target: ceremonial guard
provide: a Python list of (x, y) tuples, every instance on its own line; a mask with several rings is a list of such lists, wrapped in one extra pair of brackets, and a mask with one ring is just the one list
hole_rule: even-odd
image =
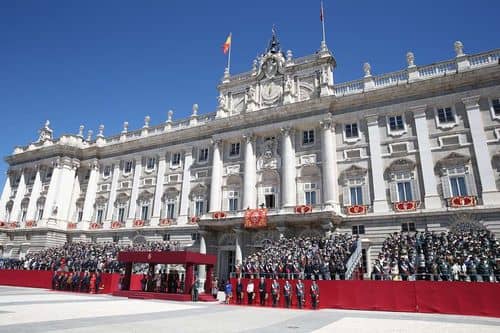
[(299, 309), (302, 309), (303, 304), (304, 300), (304, 286), (301, 280), (298, 280), (297, 285), (296, 283), (296, 288), (297, 304)]
[(254, 293), (254, 284), (253, 280), (250, 279), (247, 285), (247, 289), (248, 305), (251, 305), (253, 303)]
[(259, 297), (260, 305), (263, 306), (265, 305), (266, 295), (267, 295), (266, 288), (266, 283), (264, 277), (262, 277), (260, 278), (259, 287)]
[(284, 290), (285, 304), (287, 308), (290, 308), (291, 304), (292, 288), (292, 286), (288, 280), (287, 279), (284, 286)]
[(311, 300), (313, 310), (318, 308), (319, 298), (319, 287), (314, 279), (310, 288)]
[(272, 302), (272, 306), (275, 307), (277, 306), (277, 303), (279, 300), (280, 286), (276, 279), (273, 279), (272, 285), (271, 286)]
[(236, 288), (237, 304), (242, 304), (243, 298), (243, 284), (240, 277), (239, 279), (238, 277)]

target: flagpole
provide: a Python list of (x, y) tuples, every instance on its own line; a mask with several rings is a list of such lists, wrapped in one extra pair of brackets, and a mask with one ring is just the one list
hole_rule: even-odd
[(321, 1), (321, 16), (322, 20), (321, 18), (322, 24), (322, 33), (323, 41), (326, 45), (325, 27), (325, 25), (324, 20), (325, 22), (323, 6), (323, 1)]
[(228, 59), (227, 66), (228, 74), (230, 71), (230, 65), (231, 57), (232, 41), (232, 32), (230, 32), (230, 42), (228, 54)]

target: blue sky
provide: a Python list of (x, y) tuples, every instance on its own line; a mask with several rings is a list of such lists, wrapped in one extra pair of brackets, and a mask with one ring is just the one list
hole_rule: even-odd
[[(199, 103), (201, 113), (215, 111), (217, 94), (216, 87), (227, 61), (220, 48), (228, 33), (233, 32), (232, 73), (247, 71), (256, 55), (264, 51), (271, 34), (271, 25), (276, 24), (282, 48), (292, 50), (295, 57), (314, 53), (319, 47), (322, 32), (319, 17), (319, 1), (269, 1), (265, 0), (231, 1), (119, 0), (93, 1), (1, 0), (0, 6), (0, 113), (2, 117), (0, 155), (8, 156), (16, 145), (25, 145), (37, 138), (37, 131), (46, 119), (50, 119), (56, 136), (65, 133), (76, 133), (80, 124), (96, 132), (99, 124), (105, 124), (105, 135), (117, 134), (121, 129), (123, 121), (129, 121), (131, 130), (142, 126), (144, 117), (150, 114), (152, 125), (165, 121), (167, 110), (174, 109), (174, 120), (190, 115), (192, 103)], [(500, 11), (500, 1), (485, 0), (469, 1), (393, 1), (324, 1), (328, 45), (337, 60), (335, 82), (344, 82), (362, 77), (362, 63), (371, 62), (373, 75), (405, 68), (405, 53), (410, 50), (415, 53), (416, 64), (426, 64), (454, 57), (453, 41), (462, 40), (467, 54), (500, 48), (500, 27), (497, 16)], [(0, 168), (2, 186), (7, 165), (2, 160)]]

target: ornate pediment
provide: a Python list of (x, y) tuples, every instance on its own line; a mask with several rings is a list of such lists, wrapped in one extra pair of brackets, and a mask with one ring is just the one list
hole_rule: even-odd
[(257, 166), (258, 170), (271, 169), (279, 169), (281, 166), (281, 160), (277, 153), (277, 140), (274, 138), (270, 138), (265, 140), (264, 140), (260, 148), (260, 153), (259, 157), (257, 161)]
[(351, 167), (342, 172), (342, 174), (341, 174), (344, 179), (349, 178), (359, 177), (364, 176), (367, 174), (368, 170), (365, 168), (360, 167), (356, 165), (352, 165)]
[(388, 169), (391, 172), (410, 171), (411, 171), (415, 168), (415, 164), (413, 161), (406, 159), (399, 159), (393, 162), (392, 162)]
[(438, 166), (442, 169), (452, 168), (453, 167), (466, 165), (470, 161), (470, 157), (466, 156), (453, 152), (446, 157), (442, 159), (438, 162)]

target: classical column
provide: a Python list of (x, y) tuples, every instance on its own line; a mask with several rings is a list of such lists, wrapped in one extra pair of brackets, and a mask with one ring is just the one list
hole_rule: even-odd
[(11, 179), (10, 175), (11, 171), (9, 169), (6, 174), (6, 178), (2, 193), (0, 199), (0, 221), (4, 221), (6, 218), (6, 205), (10, 198), (11, 190)]
[(78, 170), (77, 170), (74, 177), (72, 193), (70, 203), (68, 214), (66, 218), (67, 221), (72, 222), (77, 222), (76, 215), (76, 203), (80, 195), (81, 188), (80, 187), (80, 178), (78, 175)]
[(257, 207), (256, 200), (257, 200), (256, 181), (256, 158), (254, 144), (255, 146), (255, 137), (251, 134), (247, 134), (244, 136), (245, 142), (245, 157), (244, 174), (244, 178), (243, 182), (244, 184), (243, 203), (242, 208), (245, 209), (250, 208), (252, 209)]
[(282, 138), (282, 161), (281, 165), (282, 171), (282, 180), (281, 184), (282, 196), (282, 203), (281, 207), (287, 208), (296, 206), (296, 199), (297, 195), (296, 186), (296, 161), (293, 136), (294, 136), (294, 131), (291, 127), (281, 128)]
[(157, 225), (160, 219), (162, 198), (163, 192), (163, 186), (166, 167), (166, 162), (165, 153), (162, 152), (158, 157), (158, 167), (156, 183), (154, 200), (153, 207), (153, 212), (151, 220), (151, 225)]
[(373, 211), (376, 213), (389, 211), (386, 195), (386, 187), (383, 174), (384, 172), (384, 168), (381, 155), (382, 155), (380, 143), (380, 130), (378, 124), (378, 115), (372, 115), (367, 118), (369, 140), (370, 156), (372, 181), (374, 198), (373, 199)]
[(424, 190), (424, 198), (423, 198), (425, 209), (436, 209), (441, 208), (441, 201), (437, 189), (436, 177), (434, 173), (434, 163), (432, 155), (426, 116), (426, 105), (420, 105), (422, 106), (417, 106), (410, 109), (414, 115), (417, 138), (420, 161), (420, 167), (422, 175)]
[(56, 218), (57, 210), (58, 212), (57, 205), (57, 194), (59, 191), (59, 180), (61, 172), (61, 159), (57, 157), (52, 163), (52, 175), (50, 181), (43, 212), (43, 218), (48, 224), (48, 220), (51, 219)]
[(212, 173), (210, 189), (210, 196), (209, 200), (210, 202), (209, 211), (212, 212), (221, 211), (222, 196), (221, 189), (222, 185), (223, 163), (221, 155), (222, 140), (213, 140), (213, 152), (212, 169)]
[(87, 229), (92, 218), (93, 214), (98, 184), (99, 174), (99, 165), (96, 159), (89, 162), (88, 168), (90, 168), (90, 172), (86, 191), (85, 196), (82, 219), (83, 224), (81, 228)]
[[(61, 158), (59, 179), (58, 190), (55, 196), (55, 204), (57, 208), (57, 212), (56, 216), (57, 222), (62, 221), (66, 223), (70, 209), (72, 193), (76, 176), (76, 171), (80, 165), (79, 160), (67, 157)], [(66, 227), (66, 224), (63, 225), (58, 225), (61, 227)]]
[[(206, 232), (206, 231), (202, 230), (198, 231), (200, 238), (200, 246), (199, 253), (202, 254), (206, 254), (206, 242), (205, 237), (207, 233)], [(206, 274), (206, 266), (204, 265), (199, 265), (198, 267), (198, 271), (200, 282), (200, 284), (202, 287), (207, 277)]]
[(135, 160), (134, 174), (130, 200), (129, 205), (128, 218), (127, 225), (131, 227), (135, 217), (136, 219), (137, 202), (139, 190), (141, 174), (142, 174), (142, 157), (137, 157)]
[(236, 228), (235, 230), (234, 228), (235, 236), (235, 265), (242, 265), (242, 259), (241, 240), (241, 235), (242, 231), (240, 228)]
[(479, 107), (479, 100), (480, 96), (470, 96), (472, 97), (463, 98), (462, 101), (465, 106), (469, 123), (476, 160), (476, 164), (478, 169), (481, 183), (483, 204), (486, 205), (494, 205), (498, 206), (500, 203), (500, 193), (496, 186), (494, 169), (493, 171), (491, 158), (488, 150), (487, 141), (481, 114)]
[(335, 124), (331, 122), (331, 119), (325, 119), (320, 123), (321, 127), (321, 135), (322, 173), (323, 195), (323, 201), (326, 206), (329, 207), (338, 212), (340, 208), (338, 200), (338, 190), (336, 177), (337, 173), (336, 151), (335, 132)]
[(42, 189), (41, 175), (40, 172), (41, 166), (37, 164), (36, 169), (35, 179), (33, 184), (31, 193), (27, 209), (26, 220), (27, 221), (35, 221), (37, 217), (37, 202), (40, 196), (40, 193)]
[(189, 209), (189, 197), (191, 189), (191, 167), (193, 163), (192, 148), (190, 148), (184, 151), (184, 158), (183, 173), (181, 193), (179, 215), (177, 219), (177, 225), (184, 225), (188, 223), (189, 215), (188, 217)]
[(17, 191), (15, 196), (13, 205), (9, 222), (16, 222), (20, 223), (20, 219), (21, 201), (23, 200), (26, 190), (26, 170), (24, 169), (22, 170), (21, 171), (21, 175), (19, 183), (17, 187)]
[(120, 163), (121, 162), (117, 161), (113, 164), (112, 179), (111, 186), (108, 201), (105, 221), (111, 226), (111, 225), (113, 218), (114, 209), (117, 193), (119, 176), (120, 172)]

